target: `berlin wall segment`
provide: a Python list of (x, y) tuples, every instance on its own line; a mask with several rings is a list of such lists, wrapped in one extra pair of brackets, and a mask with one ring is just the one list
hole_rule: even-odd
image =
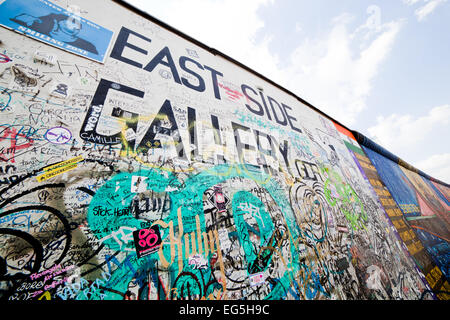
[[(62, 7), (62, 1), (6, 2), (0, 3), (2, 25), (20, 32), (24, 21), (34, 21), (25, 28), (38, 28), (36, 21), (21, 14), (40, 16), (55, 14), (60, 24), (70, 25), (84, 41), (58, 38), (58, 33), (48, 34), (49, 40), (26, 31), (25, 36), (2, 27), (0, 78), (0, 295), (5, 300), (57, 299), (62, 300), (166, 300), (179, 299), (220, 300), (307, 299), (311, 300), (382, 299), (419, 299), (431, 288), (400, 238), (361, 167), (333, 122), (262, 79), (114, 2), (102, 0), (101, 5), (108, 8), (109, 16), (102, 15), (95, 9), (98, 2), (74, 1), (82, 16)], [(110, 42), (99, 42), (94, 52), (87, 43), (96, 44), (99, 37)], [(73, 23), (64, 22), (62, 15), (66, 15)]]

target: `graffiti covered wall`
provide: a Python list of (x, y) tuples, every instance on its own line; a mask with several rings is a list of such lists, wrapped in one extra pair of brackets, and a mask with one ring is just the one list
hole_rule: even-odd
[[(420, 299), (431, 287), (402, 240), (340, 130), (332, 121), (269, 82), (202, 46), (121, 5), (119, 1), (28, 1), (31, 5), (6, 0), (1, 3), (0, 97), (0, 297), (7, 300), (196, 299)], [(91, 48), (99, 37), (110, 42)], [(108, 7), (108, 15), (101, 14), (97, 7)]]
[(371, 177), (370, 181), (387, 211), (401, 238), (408, 248), (417, 265), (425, 275), (428, 283), (441, 299), (450, 299), (449, 269), (450, 249), (449, 244), (450, 234), (449, 229), (450, 187), (419, 171), (392, 154), (366, 137), (358, 133), (358, 138), (366, 155), (357, 154), (358, 162), (363, 166), (366, 173)]

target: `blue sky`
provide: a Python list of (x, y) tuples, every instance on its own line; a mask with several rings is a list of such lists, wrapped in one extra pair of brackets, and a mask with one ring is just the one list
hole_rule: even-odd
[(313, 1), (301, 0), (126, 0), (131, 4), (209, 46), (213, 47), (239, 61), (293, 92), (345, 125), (368, 136), (401, 158), (427, 173), (450, 184), (450, 90), (450, 0), (317, 0)]

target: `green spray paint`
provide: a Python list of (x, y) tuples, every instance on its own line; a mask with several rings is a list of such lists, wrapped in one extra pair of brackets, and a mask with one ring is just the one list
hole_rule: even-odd
[[(293, 212), (283, 190), (279, 188), (279, 183), (261, 171), (242, 165), (234, 165), (222, 164), (206, 170), (196, 175), (188, 177), (183, 184), (171, 173), (160, 169), (143, 170), (133, 173), (119, 173), (113, 177), (99, 189), (91, 202), (88, 210), (87, 221), (95, 236), (111, 249), (119, 251), (127, 251), (131, 268), (118, 268), (113, 272), (109, 283), (114, 284), (113, 289), (120, 292), (125, 292), (129, 283), (141, 264), (135, 257), (133, 240), (131, 235), (132, 231), (140, 229), (144, 225), (148, 225), (147, 221), (135, 218), (130, 211), (132, 199), (139, 193), (151, 191), (158, 192), (169, 190), (169, 196), (172, 203), (170, 213), (163, 221), (159, 221), (161, 225), (173, 224), (173, 230), (182, 231), (177, 237), (181, 240), (185, 235), (196, 231), (195, 219), (199, 219), (201, 232), (206, 232), (205, 219), (203, 208), (203, 194), (209, 188), (232, 178), (239, 177), (258, 181), (269, 193), (281, 210), (290, 234), (291, 261), (288, 262), (287, 268), (294, 272), (298, 265), (298, 256), (293, 242), (300, 234), (300, 230), (296, 224)], [(256, 218), (262, 232), (269, 235), (273, 228), (273, 224), (261, 201), (250, 193), (238, 191), (233, 202), (233, 208), (237, 213), (238, 224), (243, 224), (242, 213), (237, 207), (242, 202), (250, 203), (259, 209), (261, 216)], [(174, 280), (184, 270), (192, 271), (185, 255), (181, 270), (178, 264), (173, 262), (178, 261), (180, 252), (185, 252), (185, 242), (181, 241), (179, 251), (175, 251), (175, 258), (170, 246), (164, 244), (162, 250), (164, 258), (170, 257), (169, 277)], [(246, 247), (250, 244), (242, 239), (241, 243), (249, 253), (247, 257), (251, 262), (256, 260), (255, 253), (251, 253)], [(139, 259), (140, 260), (155, 261), (159, 260), (157, 252)], [(160, 228), (163, 241), (168, 238), (168, 229)], [(287, 284), (289, 276), (287, 271), (279, 283)], [(118, 296), (113, 293), (106, 292), (106, 299)], [(179, 225), (178, 207), (181, 211), (181, 226)], [(261, 239), (263, 244), (269, 237), (265, 235)], [(239, 238), (244, 239), (246, 235), (239, 234)], [(285, 292), (274, 288), (275, 292)], [(272, 294), (271, 298), (281, 298)]]
[(332, 206), (338, 205), (338, 199), (340, 210), (355, 231), (362, 229), (366, 229), (365, 222), (367, 222), (367, 216), (365, 212), (363, 204), (352, 187), (348, 184), (344, 182), (337, 172), (328, 168), (321, 168), (322, 174), (326, 174), (327, 178), (324, 184), (324, 193), (328, 203)]

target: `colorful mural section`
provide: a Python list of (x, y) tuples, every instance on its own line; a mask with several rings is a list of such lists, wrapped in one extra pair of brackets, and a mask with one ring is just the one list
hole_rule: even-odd
[[(404, 214), (395, 205), (395, 193), (389, 189), (379, 197), (380, 188), (374, 188), (374, 175), (367, 174), (359, 159), (369, 166), (362, 149), (328, 118), (265, 79), (161, 24), (151, 17), (139, 15), (117, 1), (73, 1), (69, 5), (82, 13), (82, 21), (92, 21), (101, 28), (89, 37), (94, 40), (110, 29), (114, 35), (102, 63), (2, 27), (0, 77), (0, 300), (297, 300), (442, 299), (433, 291), (447, 289), (436, 276), (437, 285), (431, 279), (445, 262), (441, 244), (447, 227), (431, 227), (430, 223), (448, 216), (445, 211), (423, 220), (416, 214), (408, 215), (408, 229), (399, 229)], [(448, 199), (447, 189), (439, 184), (429, 184), (422, 201), (433, 210), (438, 205), (428, 193), (441, 189), (443, 198)], [(56, 10), (67, 5), (67, 1), (46, 1), (46, 5)], [(98, 5), (108, 8), (108, 15), (100, 15)], [(408, 232), (412, 240), (405, 242), (401, 232)], [(430, 230), (438, 236), (424, 239)], [(412, 180), (413, 187), (423, 182)], [(437, 250), (434, 256), (427, 249)]]
[[(399, 219), (395, 214), (390, 214), (391, 219), (419, 268), (423, 271), (429, 284), (440, 298), (449, 299), (449, 264), (450, 252), (449, 242), (450, 236), (449, 227), (450, 191), (449, 186), (424, 174), (390, 153), (360, 133), (355, 133), (366, 155), (359, 153), (356, 157), (368, 176), (387, 212), (401, 212)], [(389, 210), (395, 206), (395, 211)]]

